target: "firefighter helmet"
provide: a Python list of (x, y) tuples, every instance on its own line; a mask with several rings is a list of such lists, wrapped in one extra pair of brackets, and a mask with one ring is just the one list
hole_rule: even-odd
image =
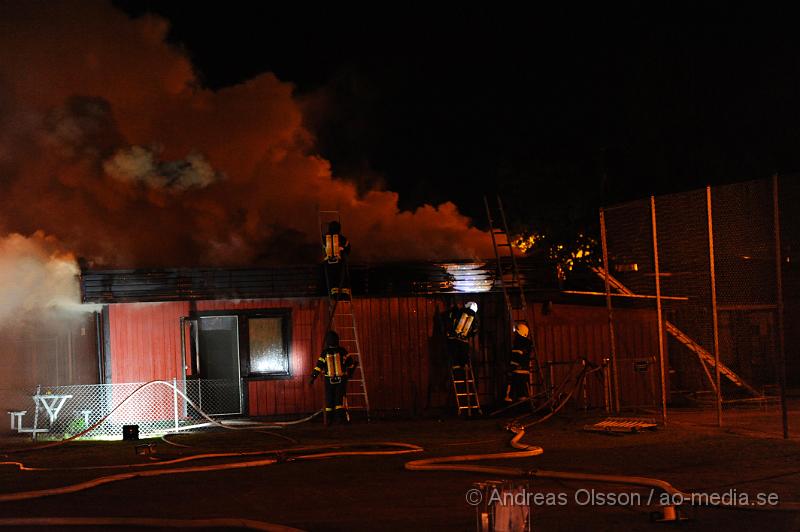
[(478, 308), (478, 306), (476, 302), (470, 301), (465, 304), (465, 308), (466, 308), (474, 312), (477, 312)]
[(339, 222), (337, 221), (331, 221), (328, 225), (328, 233), (331, 234), (339, 234), (341, 230), (341, 226)]
[(515, 331), (521, 336), (527, 338), (529, 335), (529, 328), (526, 323), (521, 322), (517, 322), (515, 326)]
[(325, 339), (325, 343), (326, 347), (339, 347), (339, 335), (334, 331), (327, 331)]

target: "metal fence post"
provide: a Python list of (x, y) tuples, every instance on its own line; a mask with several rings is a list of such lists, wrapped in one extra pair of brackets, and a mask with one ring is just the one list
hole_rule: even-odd
[[(37, 441), (38, 416), (39, 410), (39, 401), (38, 397), (40, 396), (41, 390), (41, 386), (42, 385), (38, 384), (36, 390), (36, 396), (34, 400), (35, 403), (34, 418), (32, 436), (32, 441)], [(21, 427), (21, 418), (20, 420), (20, 429)]]
[(667, 399), (664, 342), (664, 334), (662, 308), (660, 274), (660, 270), (658, 250), (657, 225), (656, 209), (654, 196), (651, 195), (650, 199), (654, 264), (656, 295), (658, 338), (659, 361), (660, 371), (661, 405), (662, 424), (666, 425), (667, 415)]
[(718, 426), (722, 427), (722, 397), (720, 377), (718, 313), (717, 308), (717, 301), (714, 248), (712, 203), (711, 187), (707, 185), (706, 190), (708, 229), (709, 254), (712, 310), (713, 343), (715, 367), (716, 405)]
[(780, 397), (783, 437), (789, 439), (788, 415), (787, 411), (786, 388), (787, 384), (785, 351), (783, 294), (782, 277), (782, 259), (780, 224), (779, 195), (779, 185), (778, 176), (776, 173), (773, 177), (773, 207), (775, 250), (776, 284), (778, 335), (778, 375), (780, 391)]
[(608, 259), (605, 218), (605, 214), (602, 208), (599, 213), (600, 218), (601, 240), (603, 260), (605, 290), (609, 329), (610, 349), (611, 380), (613, 384), (613, 405), (615, 413), (619, 413), (620, 409), (619, 385), (614, 328), (613, 309), (611, 300), (609, 274), (610, 275)]
[(174, 423), (174, 427), (177, 432), (179, 427), (178, 416), (178, 400), (177, 383), (177, 379), (173, 376), (173, 401)]

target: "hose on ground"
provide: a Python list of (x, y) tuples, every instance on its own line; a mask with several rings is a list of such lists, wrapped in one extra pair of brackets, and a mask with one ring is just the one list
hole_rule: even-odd
[[(648, 477), (612, 475), (516, 468), (499, 466), (482, 466), (462, 464), (457, 463), (512, 458), (521, 458), (540, 455), (543, 451), (542, 447), (521, 443), (522, 439), (525, 435), (525, 426), (517, 426), (509, 427), (515, 434), (510, 443), (512, 447), (521, 450), (516, 452), (463, 455), (440, 457), (410, 461), (405, 464), (406, 470), (419, 471), (454, 471), (471, 472), (515, 478), (534, 478), (622, 484), (657, 489), (669, 494), (673, 500), (693, 501), (692, 494), (680, 491), (667, 481)], [(785, 502), (775, 506), (754, 506), (714, 505), (720, 508), (746, 510), (771, 510), (800, 511), (800, 502)]]
[[(196, 460), (236, 456), (271, 455), (276, 457), (263, 459), (201, 466), (134, 471), (105, 476), (74, 484), (55, 488), (0, 494), (0, 502), (18, 501), (72, 493), (111, 483), (134, 478), (152, 477), (166, 475), (261, 467), (281, 462), (296, 460), (312, 460), (344, 456), (380, 456), (406, 454), (424, 451), (420, 446), (399, 442), (376, 442), (372, 443), (354, 443), (308, 446), (275, 450), (234, 453), (215, 453), (185, 457), (167, 461), (136, 464), (128, 466), (96, 466), (96, 468), (125, 467), (144, 468), (155, 465), (163, 466)], [(4, 462), (5, 465), (15, 465), (21, 470), (32, 471), (55, 470), (46, 468), (32, 468), (18, 462)], [(358, 451), (340, 450), (348, 448), (377, 448), (377, 450), (362, 450)], [(313, 452), (332, 449), (330, 452)], [(388, 451), (379, 449), (389, 447)]]
[(232, 528), (243, 528), (271, 532), (303, 532), (299, 529), (250, 519), (230, 518), (187, 519), (149, 518), (135, 517), (36, 517), (32, 518), (0, 518), (0, 526), (29, 526), (33, 527), (72, 526), (84, 527), (89, 526), (126, 526), (169, 528), (207, 528), (211, 529)]

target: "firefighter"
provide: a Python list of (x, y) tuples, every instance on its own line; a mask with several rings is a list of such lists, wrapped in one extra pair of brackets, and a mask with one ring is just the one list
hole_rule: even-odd
[(341, 234), (341, 224), (337, 221), (331, 221), (328, 225), (328, 229), (324, 239), (325, 264), (327, 279), (330, 289), (330, 299), (348, 301), (351, 299), (351, 292), (348, 271), (346, 263), (346, 259), (350, 251), (350, 244), (346, 237)]
[(530, 337), (529, 327), (523, 322), (519, 321), (515, 323), (508, 376), (508, 381), (505, 399), (506, 403), (511, 403), (528, 399), (530, 391), (529, 388), (531, 375), (530, 372), (530, 365), (533, 343)]
[(347, 382), (352, 376), (357, 364), (355, 358), (347, 353), (347, 350), (339, 345), (339, 335), (334, 331), (327, 331), (324, 348), (311, 375), (311, 384), (322, 373), (325, 377), (325, 412), (331, 416), (330, 421), (337, 419), (345, 421), (346, 417), (344, 406), (344, 400), (346, 392)]
[(477, 313), (478, 307), (477, 303), (469, 301), (462, 307), (455, 305), (449, 312), (447, 318), (448, 329), (447, 334), (447, 348), (453, 376), (456, 380), (465, 380), (469, 361), (470, 339), (476, 334), (478, 327)]

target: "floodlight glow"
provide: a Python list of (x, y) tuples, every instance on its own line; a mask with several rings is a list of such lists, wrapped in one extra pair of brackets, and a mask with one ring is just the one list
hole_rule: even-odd
[(447, 263), (445, 264), (440, 264), (453, 279), (452, 286), (455, 291), (467, 293), (487, 292), (491, 290), (494, 284), (494, 275), (490, 272), (484, 269), (486, 263)]

